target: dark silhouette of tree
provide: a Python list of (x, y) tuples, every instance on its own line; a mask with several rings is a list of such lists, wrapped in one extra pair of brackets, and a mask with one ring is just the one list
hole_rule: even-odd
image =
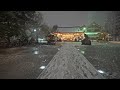
[(28, 29), (33, 28), (39, 28), (42, 23), (43, 20), (42, 15), (41, 13), (37, 13), (34, 11), (0, 11), (0, 38), (5, 39), (7, 39), (9, 45), (10, 41), (10, 38), (13, 36), (19, 36), (24, 39), (25, 38), (27, 38), (26, 32), (24, 32)]
[(52, 32), (56, 32), (58, 27), (58, 25), (54, 25), (52, 29)]
[(41, 26), (41, 30), (44, 34), (44, 36), (46, 36), (50, 34), (50, 27), (46, 24), (44, 24)]

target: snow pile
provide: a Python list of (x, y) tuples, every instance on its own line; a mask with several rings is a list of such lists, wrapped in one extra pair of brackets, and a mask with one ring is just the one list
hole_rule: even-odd
[(48, 65), (39, 76), (38, 79), (104, 79), (104, 77), (98, 72), (97, 71), (89, 61), (79, 52), (78, 51), (75, 47), (69, 44), (65, 44), (65, 46), (64, 44), (62, 48), (61, 46), (60, 52), (59, 50), (57, 54), (56, 54)]

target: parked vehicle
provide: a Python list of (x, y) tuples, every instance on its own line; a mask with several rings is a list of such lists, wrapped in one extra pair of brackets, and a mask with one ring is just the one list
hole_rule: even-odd
[(48, 45), (55, 45), (56, 43), (55, 36), (53, 35), (48, 35), (47, 38), (48, 43), (47, 41)]
[(82, 43), (82, 45), (91, 45), (91, 41), (88, 36), (88, 35), (85, 34), (85, 38), (81, 41)]
[(38, 43), (41, 44), (47, 44), (48, 42), (46, 38), (38, 38)]

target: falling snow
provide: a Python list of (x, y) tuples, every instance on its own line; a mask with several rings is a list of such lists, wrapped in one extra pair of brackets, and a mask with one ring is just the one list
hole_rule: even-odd
[(119, 71), (120, 67), (120, 61), (119, 63), (120, 57), (120, 48), (119, 46), (120, 44), (114, 44), (110, 43), (104, 44), (100, 43), (100, 45), (98, 45), (96, 44), (89, 47), (90, 46), (82, 46), (78, 49), (80, 49), (80, 52), (82, 52), (84, 47), (85, 48), (87, 49), (84, 49), (85, 53), (83, 54), (95, 67), (99, 70), (103, 70), (99, 72), (105, 71), (104, 72), (106, 73), (102, 73), (108, 78), (120, 78), (120, 69)]

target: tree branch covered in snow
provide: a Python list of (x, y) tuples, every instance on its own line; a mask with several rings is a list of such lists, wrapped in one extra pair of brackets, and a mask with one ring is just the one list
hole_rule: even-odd
[(33, 11), (0, 11), (0, 38), (4, 38), (8, 40), (10, 43), (10, 37), (15, 36), (27, 37), (26, 32), (26, 30), (28, 30), (32, 28), (34, 29), (36, 28), (40, 28), (43, 21), (43, 17), (41, 13), (39, 12), (40, 13)]

